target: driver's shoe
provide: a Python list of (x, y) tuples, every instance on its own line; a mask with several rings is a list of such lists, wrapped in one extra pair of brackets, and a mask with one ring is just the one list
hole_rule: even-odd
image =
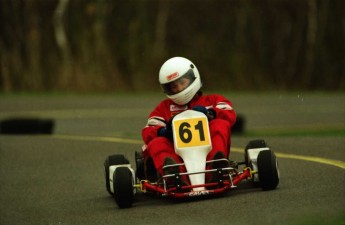
[[(181, 170), (179, 165), (174, 166), (172, 165), (178, 164), (173, 158), (169, 157), (166, 157), (164, 161), (163, 171), (164, 175), (177, 174), (181, 173)], [(170, 186), (177, 186), (178, 182), (180, 187), (189, 185), (186, 179), (186, 176), (180, 176), (179, 181), (175, 178), (177, 177), (171, 177), (167, 178), (167, 185)], [(188, 191), (190, 190), (182, 189), (178, 191), (182, 192)], [(171, 167), (166, 167), (169, 166)]]
[[(223, 160), (221, 161), (212, 162), (211, 164), (211, 168), (213, 169), (224, 168), (229, 167), (229, 161), (227, 160)], [(213, 160), (223, 159), (226, 159), (223, 153), (222, 152), (218, 152), (214, 155)]]
[(180, 173), (181, 172), (179, 166), (172, 166), (178, 163), (174, 160), (174, 159), (170, 157), (166, 157), (164, 161), (163, 168), (164, 175)]
[[(212, 162), (210, 166), (211, 168), (209, 169), (216, 169), (229, 167), (229, 161), (227, 160), (224, 160), (220, 161)], [(219, 181), (219, 176), (218, 172), (213, 172), (207, 176), (206, 175), (207, 182), (205, 183), (215, 183)], [(213, 160), (222, 159), (226, 159), (223, 153), (222, 152), (218, 152), (214, 155)], [(214, 189), (216, 187), (212, 186), (208, 188), (210, 189)]]

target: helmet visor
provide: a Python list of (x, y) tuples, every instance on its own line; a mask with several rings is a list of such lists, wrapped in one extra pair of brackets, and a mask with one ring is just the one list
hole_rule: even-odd
[(167, 95), (172, 95), (177, 94), (184, 90), (192, 84), (196, 78), (194, 74), (193, 69), (189, 69), (186, 73), (179, 78), (175, 80), (165, 84), (161, 84), (162, 87), (164, 91)]

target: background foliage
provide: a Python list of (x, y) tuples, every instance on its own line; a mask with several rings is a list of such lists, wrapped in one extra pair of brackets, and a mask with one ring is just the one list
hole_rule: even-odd
[(159, 90), (157, 83), (159, 68), (164, 61), (173, 56), (183, 56), (192, 60), (197, 66), (208, 89), (227, 90), (345, 90), (345, 1), (340, 0), (151, 0), (0, 0), (0, 60), (1, 64), (0, 83), (0, 92), (56, 90), (95, 91)]

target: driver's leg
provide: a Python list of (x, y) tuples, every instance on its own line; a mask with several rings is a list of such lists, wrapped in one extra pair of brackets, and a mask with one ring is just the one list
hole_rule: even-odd
[(210, 160), (214, 158), (217, 152), (222, 152), (225, 158), (228, 158), (230, 153), (230, 149), (231, 141), (230, 137), (231, 135), (231, 129), (230, 124), (228, 121), (221, 119), (215, 119), (210, 121), (209, 125), (211, 138), (212, 142), (212, 148), (211, 152), (207, 155), (207, 160)]
[(163, 172), (162, 167), (164, 166), (164, 162), (169, 161), (170, 161), (171, 164), (171, 160), (167, 160), (165, 159), (169, 158), (173, 160), (177, 163), (181, 163), (182, 161), (179, 156), (175, 153), (173, 144), (171, 141), (164, 137), (158, 137), (154, 139), (148, 144), (148, 145), (144, 155), (147, 155), (147, 157), (151, 157), (156, 168), (159, 173), (159, 174), (163, 175)]

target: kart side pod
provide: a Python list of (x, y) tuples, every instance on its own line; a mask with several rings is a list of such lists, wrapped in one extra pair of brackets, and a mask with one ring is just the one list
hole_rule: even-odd
[[(271, 150), (267, 147), (262, 147), (264, 148), (258, 148), (248, 149), (247, 151), (248, 157), (248, 161), (254, 171), (258, 171), (258, 156), (260, 152), (265, 151), (269, 151)], [(258, 173), (255, 173), (253, 177), (253, 181), (255, 182), (259, 182), (259, 178)]]
[[(128, 168), (132, 176), (131, 175), (132, 180), (132, 184), (135, 184), (136, 180), (135, 180), (136, 178), (134, 169), (131, 166), (131, 164), (123, 164), (121, 165), (115, 165), (109, 166), (109, 174), (110, 192), (114, 194), (115, 194), (116, 190), (114, 190), (114, 186), (115, 180), (117, 176), (114, 176), (115, 171), (120, 168)], [(137, 193), (136, 192), (136, 190), (134, 187), (133, 189), (133, 194)], [(120, 179), (119, 177), (118, 179)]]
[(274, 153), (266, 144), (265, 140), (251, 140), (245, 150), (245, 155), (246, 165), (254, 171), (252, 181), (259, 184), (263, 190), (273, 190), (278, 186), (280, 178), (280, 174), (278, 166), (278, 162), (276, 157)]

